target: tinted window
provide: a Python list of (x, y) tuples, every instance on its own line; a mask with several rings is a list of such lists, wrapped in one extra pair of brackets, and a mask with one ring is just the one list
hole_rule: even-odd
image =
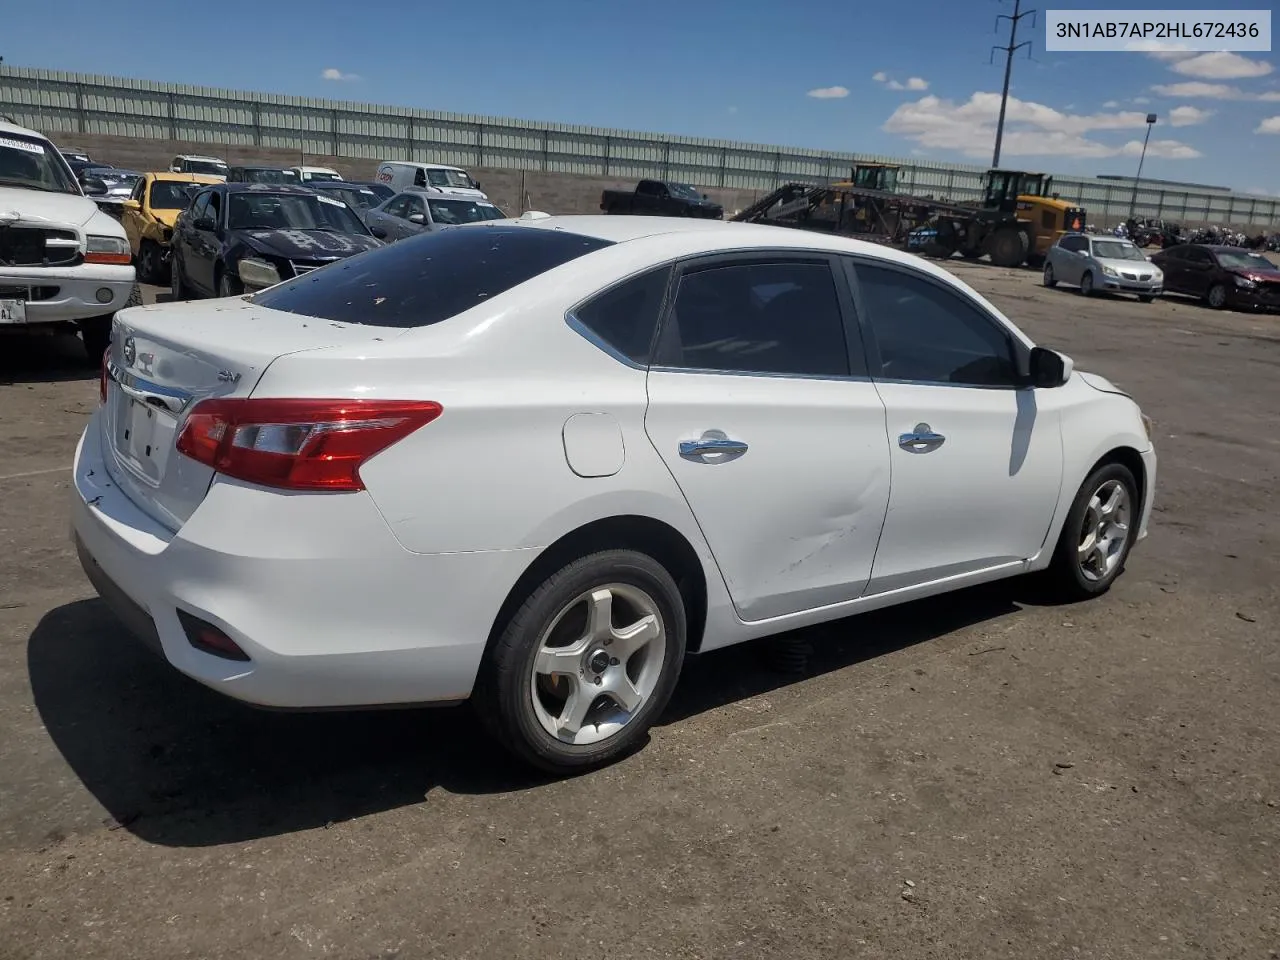
[(1187, 247), (1184, 252), (1183, 259), (1193, 263), (1209, 263), (1212, 259), (1207, 251), (1198, 247)]
[(690, 369), (826, 376), (849, 375), (849, 361), (837, 291), (827, 263), (784, 262), (745, 263), (705, 268), (683, 274), (662, 336), (659, 361), (662, 365)]
[(253, 297), (254, 302), (268, 308), (342, 322), (401, 328), (424, 327), (456, 315), (560, 265), (611, 244), (607, 241), (562, 231), (512, 226), (474, 226), (423, 234), (354, 257), (268, 289)]
[(986, 386), (1010, 386), (1019, 383), (1011, 336), (976, 306), (962, 296), (924, 278), (901, 271), (860, 264), (856, 268), (867, 322), (878, 346), (881, 364), (880, 378), (888, 379)]
[(597, 296), (575, 311), (576, 318), (594, 334), (615, 350), (636, 363), (648, 365), (651, 347), (670, 273), (669, 268), (663, 268), (629, 280)]

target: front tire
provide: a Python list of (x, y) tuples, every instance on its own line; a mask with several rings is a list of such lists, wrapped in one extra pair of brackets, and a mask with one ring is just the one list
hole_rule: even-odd
[(1138, 295), (1139, 302), (1146, 304), (1153, 302), (1155, 298), (1153, 295)]
[(1086, 297), (1094, 296), (1095, 291), (1093, 276), (1091, 272), (1085, 272), (1081, 278), (1079, 289), (1080, 294)]
[(1088, 599), (1105, 593), (1123, 570), (1140, 522), (1141, 508), (1134, 476), (1128, 468), (1118, 463), (1109, 463), (1098, 468), (1083, 483), (1066, 517), (1050, 567), (1045, 572), (1046, 585), (1055, 599), (1068, 602)]
[(1057, 281), (1052, 264), (1045, 263), (1043, 273), (1043, 285), (1047, 288), (1052, 288), (1057, 286)]
[(1209, 289), (1206, 300), (1210, 307), (1217, 310), (1225, 308), (1227, 300), (1227, 291), (1225, 286), (1221, 284), (1215, 284)]
[(242, 282), (237, 278), (232, 276), (225, 271), (220, 274), (218, 282), (218, 296), (224, 298), (240, 296), (244, 293), (244, 287)]
[(185, 281), (182, 262), (176, 248), (171, 248), (170, 265), (170, 277), (171, 297), (172, 301), (183, 301), (190, 298), (190, 291)]
[(137, 260), (138, 279), (142, 282), (150, 284), (161, 283), (160, 250), (157, 244), (151, 240), (144, 240), (140, 245)]
[(576, 773), (603, 766), (636, 749), (669, 700), (681, 670), (686, 640), (686, 615), (679, 590), (667, 569), (646, 554), (620, 549), (594, 553), (566, 565), (533, 590), (506, 623), (482, 665), (472, 701), (494, 736), (519, 759), (541, 770), (556, 774)]

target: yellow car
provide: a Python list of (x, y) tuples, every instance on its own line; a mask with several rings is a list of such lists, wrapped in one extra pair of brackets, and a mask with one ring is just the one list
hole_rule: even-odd
[(188, 192), (193, 185), (222, 183), (219, 177), (184, 173), (155, 172), (146, 174), (136, 185), (130, 198), (124, 202), (121, 217), (129, 242), (139, 282), (163, 285), (169, 284), (169, 245), (176, 218), (187, 206), (190, 198)]

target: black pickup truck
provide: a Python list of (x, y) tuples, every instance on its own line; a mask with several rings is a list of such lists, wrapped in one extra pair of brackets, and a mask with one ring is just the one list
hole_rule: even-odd
[(690, 185), (652, 180), (641, 180), (633, 192), (614, 190), (603, 191), (600, 207), (606, 214), (626, 214), (687, 217), (713, 219), (723, 219), (724, 212), (722, 206), (711, 201)]

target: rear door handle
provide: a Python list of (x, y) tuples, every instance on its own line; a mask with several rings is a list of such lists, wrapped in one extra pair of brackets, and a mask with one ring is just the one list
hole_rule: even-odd
[(748, 451), (748, 444), (742, 441), (729, 438), (720, 430), (708, 430), (697, 440), (679, 442), (679, 454), (682, 458), (696, 462), (707, 463), (722, 463), (739, 457)]
[(913, 432), (901, 434), (898, 439), (898, 443), (901, 448), (913, 453), (926, 453), (938, 449), (945, 441), (945, 436), (934, 432), (927, 423), (921, 423), (916, 425)]

